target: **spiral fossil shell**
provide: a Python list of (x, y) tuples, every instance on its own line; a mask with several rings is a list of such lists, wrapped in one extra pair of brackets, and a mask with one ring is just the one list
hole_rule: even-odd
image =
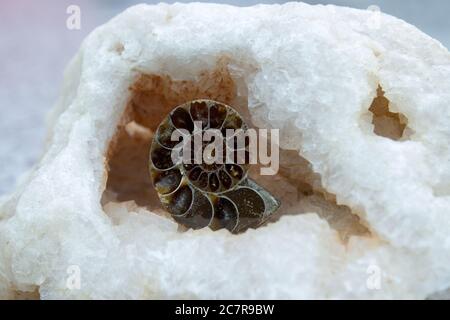
[[(209, 226), (213, 230), (225, 228), (235, 234), (251, 227), (255, 228), (264, 223), (271, 214), (277, 210), (280, 204), (270, 193), (258, 185), (247, 176), (249, 164), (248, 142), (239, 150), (234, 143), (235, 136), (225, 139), (227, 129), (233, 129), (245, 133), (248, 128), (240, 115), (230, 106), (211, 100), (195, 100), (176, 107), (160, 124), (153, 139), (150, 151), (150, 172), (153, 183), (163, 206), (177, 222), (189, 228), (198, 229)], [(192, 137), (195, 130), (216, 129), (224, 138), (224, 150), (229, 150), (230, 146), (235, 147), (232, 152), (233, 156), (222, 163), (217, 162), (207, 163), (195, 161), (196, 153), (191, 151), (189, 155), (190, 163), (173, 160), (172, 152), (176, 151), (183, 155), (178, 141), (173, 141), (172, 134), (176, 131), (187, 133)], [(238, 161), (238, 155), (244, 155), (241, 161)], [(207, 146), (202, 144), (202, 154)], [(201, 123), (201, 129), (194, 124)]]

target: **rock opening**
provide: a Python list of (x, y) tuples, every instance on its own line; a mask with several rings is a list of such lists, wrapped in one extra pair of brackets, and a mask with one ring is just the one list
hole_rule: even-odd
[[(162, 209), (150, 179), (148, 162), (149, 158), (149, 149), (154, 132), (161, 121), (174, 107), (190, 100), (203, 98), (216, 100), (233, 106), (243, 115), (247, 123), (252, 126), (247, 107), (247, 97), (239, 96), (235, 81), (228, 70), (226, 63), (219, 61), (216, 70), (203, 72), (195, 81), (176, 81), (167, 76), (159, 75), (141, 75), (131, 87), (131, 97), (119, 124), (115, 135), (110, 144), (107, 156), (107, 167), (108, 175), (106, 189), (103, 195), (102, 204), (105, 205), (110, 202), (123, 202), (133, 200), (139, 206), (144, 207), (153, 212), (169, 217)], [(249, 173), (251, 177), (268, 190), (283, 203), (271, 222), (276, 221), (282, 214), (298, 214), (315, 212), (329, 223), (331, 227), (338, 231), (344, 242), (352, 235), (368, 235), (369, 231), (360, 221), (359, 217), (347, 206), (337, 204), (335, 196), (329, 193), (322, 187), (319, 175), (313, 171), (310, 163), (299, 155), (297, 151), (280, 150), (280, 170), (276, 176), (259, 176), (257, 166), (253, 166)]]
[(407, 129), (408, 120), (407, 117), (400, 113), (395, 113), (390, 111), (390, 101), (385, 97), (385, 93), (380, 85), (377, 89), (377, 95), (374, 99), (369, 109), (372, 114), (372, 123), (374, 127), (374, 133), (380, 136), (391, 139), (396, 141), (401, 140), (408, 138)]

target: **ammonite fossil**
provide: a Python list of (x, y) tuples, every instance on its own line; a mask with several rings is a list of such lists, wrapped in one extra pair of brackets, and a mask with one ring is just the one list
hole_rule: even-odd
[[(247, 138), (243, 144), (237, 145), (238, 133), (244, 133), (249, 129), (240, 115), (230, 106), (211, 100), (195, 100), (176, 107), (162, 122), (155, 133), (150, 150), (150, 171), (153, 183), (163, 206), (177, 222), (189, 228), (198, 229), (209, 226), (213, 230), (224, 228), (235, 234), (251, 227), (255, 228), (264, 223), (271, 214), (277, 210), (280, 204), (271, 194), (248, 177), (249, 157)], [(200, 150), (194, 148), (196, 136), (207, 131), (222, 135), (222, 158), (214, 157), (224, 161), (204, 161), (203, 156), (208, 145), (219, 137), (215, 137), (206, 143), (202, 139)], [(174, 132), (181, 140), (173, 139)], [(226, 136), (230, 132), (237, 132), (230, 136)], [(212, 153), (215, 157), (216, 148)], [(230, 156), (226, 157), (227, 151)]]

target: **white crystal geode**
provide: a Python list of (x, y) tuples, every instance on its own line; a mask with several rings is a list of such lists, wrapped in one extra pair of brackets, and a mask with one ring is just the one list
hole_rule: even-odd
[[(328, 6), (311, 6), (301, 3), (243, 8), (221, 5), (198, 3), (148, 6), (134, 6), (90, 34), (66, 70), (62, 93), (50, 118), (50, 132), (44, 156), (16, 190), (0, 204), (0, 298), (393, 298), (425, 298), (450, 286), (450, 54), (441, 44), (401, 20), (381, 13), (374, 23), (373, 12)], [(160, 208), (147, 174), (148, 148), (155, 127), (173, 106), (195, 98), (210, 98), (228, 103), (246, 115), (254, 127), (281, 129), (281, 169), (276, 177), (259, 177), (259, 182), (283, 202), (277, 218), (266, 226), (237, 235), (208, 229), (184, 231)]]

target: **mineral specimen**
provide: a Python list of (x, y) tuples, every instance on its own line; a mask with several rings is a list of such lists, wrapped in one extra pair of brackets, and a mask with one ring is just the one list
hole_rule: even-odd
[[(382, 13), (377, 24), (372, 23), (373, 12), (330, 6), (311, 6), (300, 3), (242, 8), (232, 6), (196, 3), (132, 7), (91, 33), (67, 68), (61, 95), (53, 111), (45, 153), (26, 180), (0, 205), (0, 297), (8, 298), (425, 298), (450, 286), (450, 54), (446, 48), (411, 25)], [(257, 178), (257, 183), (268, 189), (283, 204), (268, 225), (236, 235), (224, 230), (181, 230), (159, 203), (148, 173), (148, 151), (157, 126), (174, 106), (196, 99), (212, 99), (235, 107), (248, 124), (260, 128), (280, 128), (280, 172), (275, 176)]]

